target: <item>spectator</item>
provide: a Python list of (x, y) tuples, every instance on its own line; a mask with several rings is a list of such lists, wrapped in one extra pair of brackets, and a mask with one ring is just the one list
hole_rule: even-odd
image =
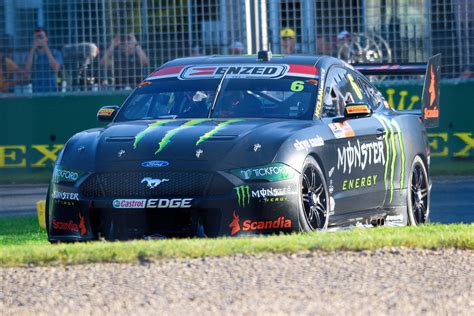
[(4, 54), (0, 52), (0, 93), (8, 93), (12, 92), (12, 87), (16, 85), (21, 80), (15, 80), (14, 75), (20, 76), (19, 68), (15, 62)]
[(232, 55), (240, 55), (245, 54), (245, 48), (241, 41), (236, 41), (234, 42), (233, 42), (229, 49), (229, 53)]
[(57, 76), (62, 64), (62, 56), (60, 52), (54, 49), (50, 49), (48, 45), (48, 37), (45, 29), (41, 28), (37, 28), (34, 32), (34, 43), (29, 53), (25, 67), (26, 76), (30, 76), (33, 90), (33, 92), (53, 92), (57, 91)]
[(135, 36), (133, 33), (129, 33), (123, 36), (116, 35), (113, 39), (111, 44), (106, 51), (100, 62), (100, 64), (108, 68), (113, 68), (114, 82), (117, 86), (128, 88), (136, 86), (140, 82), (142, 81), (144, 74), (144, 67), (149, 65), (149, 60), (146, 54), (137, 41)]
[(281, 45), (282, 53), (285, 54), (292, 54), (296, 53), (296, 35), (295, 31), (291, 28), (283, 28), (280, 33), (281, 41)]

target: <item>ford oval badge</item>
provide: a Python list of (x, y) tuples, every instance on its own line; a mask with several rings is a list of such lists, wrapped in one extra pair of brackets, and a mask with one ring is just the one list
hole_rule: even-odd
[(155, 168), (156, 167), (165, 167), (169, 165), (169, 162), (165, 161), (153, 160), (155, 161), (147, 161), (142, 163), (142, 166), (145, 167)]

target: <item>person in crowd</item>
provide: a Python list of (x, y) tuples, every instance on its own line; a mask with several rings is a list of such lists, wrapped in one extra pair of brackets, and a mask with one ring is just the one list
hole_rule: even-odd
[(333, 55), (333, 47), (330, 39), (326, 36), (318, 36), (316, 42), (316, 53), (319, 55), (326, 55), (330, 56)]
[(245, 48), (242, 42), (238, 41), (234, 41), (236, 42), (233, 42), (229, 49), (229, 53), (232, 55), (240, 55), (245, 54)]
[(292, 54), (296, 53), (296, 32), (291, 28), (283, 28), (280, 33), (281, 41), (281, 46), (282, 54)]
[(29, 52), (25, 67), (25, 74), (31, 78), (33, 92), (53, 92), (57, 91), (57, 83), (58, 73), (61, 69), (62, 63), (62, 56), (60, 52), (49, 47), (47, 33), (44, 28), (37, 28), (34, 32), (34, 42)]
[(132, 88), (142, 81), (145, 74), (144, 68), (149, 65), (149, 60), (147, 55), (138, 42), (133, 32), (122, 36), (116, 35), (107, 49), (100, 62), (101, 65), (113, 70), (114, 82), (117, 87), (128, 88)]
[(22, 80), (18, 80), (21, 74), (21, 72), (17, 64), (10, 58), (5, 54), (0, 52), (0, 93), (8, 93), (12, 92), (12, 88)]

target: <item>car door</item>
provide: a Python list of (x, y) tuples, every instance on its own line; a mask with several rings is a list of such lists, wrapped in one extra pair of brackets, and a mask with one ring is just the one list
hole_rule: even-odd
[(328, 73), (324, 90), (322, 114), (322, 119), (334, 135), (333, 139), (327, 142), (327, 158), (330, 162), (326, 169), (328, 173), (329, 189), (335, 201), (334, 215), (341, 215), (356, 212), (356, 216), (364, 211), (378, 208), (383, 204), (385, 196), (385, 188), (384, 177), (386, 160), (384, 143), (385, 131), (379, 121), (370, 115), (364, 117), (350, 118), (344, 118), (344, 108), (347, 103), (364, 103), (371, 107), (365, 91), (359, 87), (357, 78), (358, 74), (342, 66), (333, 66)]

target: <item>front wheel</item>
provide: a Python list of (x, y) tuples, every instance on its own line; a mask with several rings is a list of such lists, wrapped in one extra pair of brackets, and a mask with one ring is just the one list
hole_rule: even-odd
[(408, 202), (407, 200), (408, 225), (415, 226), (422, 225), (428, 222), (429, 214), (430, 193), (429, 190), (429, 181), (425, 165), (422, 159), (418, 156), (416, 156), (412, 164), (410, 171), (409, 184), (408, 182), (407, 194)]
[(316, 160), (310, 156), (305, 160), (300, 178), (300, 210), (299, 215), (300, 229), (304, 231), (313, 231), (324, 230), (328, 227), (329, 219), (329, 200), (328, 191), (324, 175)]

